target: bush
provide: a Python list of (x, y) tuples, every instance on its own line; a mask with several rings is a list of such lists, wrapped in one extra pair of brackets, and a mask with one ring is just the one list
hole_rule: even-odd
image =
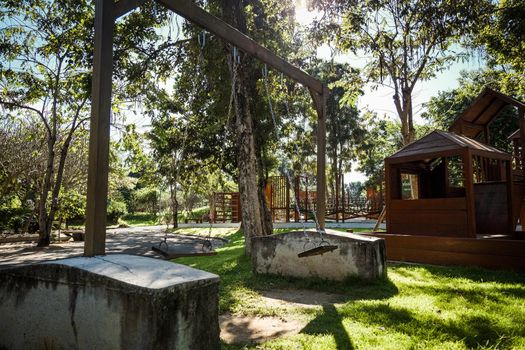
[(69, 221), (83, 222), (85, 218), (85, 214), (86, 196), (82, 194), (75, 190), (68, 190), (70, 191), (61, 192), (59, 200), (59, 206), (56, 217), (65, 223), (67, 228)]
[(153, 187), (146, 187), (137, 190), (133, 193), (133, 197), (136, 205), (135, 209), (140, 211), (147, 212), (153, 215), (157, 215), (159, 208), (159, 193), (157, 189)]
[(12, 231), (15, 233), (19, 233), (20, 230), (29, 219), (31, 215), (31, 210), (23, 208), (0, 208), (0, 231)]
[(120, 218), (127, 214), (126, 202), (115, 200), (111, 200), (111, 198), (108, 202), (107, 213), (107, 220), (111, 223), (116, 224)]

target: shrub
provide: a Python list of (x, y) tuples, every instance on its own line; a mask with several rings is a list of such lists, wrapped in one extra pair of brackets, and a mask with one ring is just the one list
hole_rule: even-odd
[(116, 224), (120, 218), (127, 214), (126, 203), (122, 201), (114, 200), (109, 199), (108, 203), (107, 212), (107, 220), (112, 223)]
[(59, 207), (57, 213), (57, 218), (61, 220), (68, 226), (68, 221), (72, 220), (77, 221), (83, 221), (85, 217), (86, 196), (82, 194), (75, 190), (68, 190), (70, 191), (61, 192), (59, 199)]
[(159, 193), (157, 189), (153, 187), (147, 187), (136, 190), (133, 194), (134, 200), (135, 198), (136, 209), (147, 212), (153, 215), (157, 215), (159, 208)]
[(15, 233), (19, 233), (21, 229), (30, 217), (31, 215), (31, 210), (23, 208), (0, 208), (0, 231), (12, 231)]

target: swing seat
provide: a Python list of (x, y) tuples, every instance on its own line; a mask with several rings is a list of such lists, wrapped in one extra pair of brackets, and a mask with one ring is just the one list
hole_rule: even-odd
[(177, 245), (173, 245), (169, 246), (152, 246), (152, 250), (156, 252), (161, 254), (164, 258), (170, 260), (182, 257), (205, 256), (212, 256), (217, 254), (217, 252), (213, 250), (198, 249), (193, 246)]
[(338, 249), (338, 246), (334, 245), (322, 245), (311, 249), (307, 250), (300, 253), (298, 255), (299, 258), (312, 256), (321, 255), (325, 253), (334, 251), (334, 250)]

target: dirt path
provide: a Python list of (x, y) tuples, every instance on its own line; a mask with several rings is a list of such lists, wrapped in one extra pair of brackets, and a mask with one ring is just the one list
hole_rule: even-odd
[[(54, 243), (48, 247), (44, 248), (37, 248), (34, 243), (12, 243), (0, 244), (0, 269), (16, 265), (37, 263), (37, 262), (54, 260), (83, 255), (84, 247), (84, 242), (77, 242), (69, 241), (61, 243)], [(150, 226), (146, 227), (119, 228), (107, 230), (106, 245), (106, 250), (107, 254), (121, 253), (127, 254), (147, 256), (161, 258), (160, 254), (153, 252), (151, 247), (158, 244), (164, 237), (165, 226)], [(168, 236), (168, 244), (181, 245), (193, 249), (199, 249), (202, 244), (202, 237), (190, 236), (170, 233)], [(225, 244), (224, 239), (212, 239), (211, 241), (214, 248), (219, 247)]]
[[(298, 333), (309, 323), (301, 317), (262, 317), (255, 315), (236, 315), (229, 313), (225, 313), (219, 317), (221, 333), (221, 339), (228, 344), (240, 344), (259, 343), (284, 336), (290, 336)], [(258, 304), (263, 307), (284, 309), (303, 308), (321, 308), (325, 304), (343, 303), (346, 298), (342, 295), (306, 290), (274, 290), (270, 291), (260, 291), (261, 296)]]

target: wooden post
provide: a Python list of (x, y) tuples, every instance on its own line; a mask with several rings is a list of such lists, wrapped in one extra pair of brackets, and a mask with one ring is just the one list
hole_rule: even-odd
[(318, 118), (317, 131), (317, 204), (316, 211), (320, 229), (324, 230), (325, 226), (326, 202), (326, 155), (326, 116), (328, 92), (328, 88), (323, 84), (323, 91), (320, 95), (312, 92), (312, 95), (317, 95), (317, 98), (314, 97), (317, 107)]
[[(525, 109), (523, 108), (519, 108), (518, 110), (518, 114), (520, 130), (520, 140), (519, 140), (521, 144), (521, 167), (522, 175), (524, 175), (525, 177)], [(518, 160), (516, 158), (516, 164)], [(525, 232), (525, 227), (523, 229)]]
[(95, 7), (95, 35), (92, 92), (92, 105), (90, 125), (89, 157), (88, 172), (86, 219), (86, 238), (84, 248), (84, 256), (90, 256), (101, 255), (105, 254), (106, 221), (109, 161), (110, 119), (112, 84), (113, 54), (114, 10), (114, 0), (96, 0)]
[(512, 236), (515, 234), (514, 218), (513, 197), (513, 189), (512, 166), (512, 158), (507, 161), (502, 161), (505, 165), (506, 169), (506, 173), (507, 195), (507, 201), (508, 223), (508, 234)]
[(295, 198), (294, 197), (295, 204), (294, 217), (294, 221), (299, 223), (300, 219), (300, 199), (299, 201), (300, 193), (300, 180), (299, 176), (295, 176), (294, 178)]
[(341, 181), (340, 179), (341, 186), (340, 184), (341, 190), (341, 203), (342, 221), (344, 224), (345, 220), (345, 196), (344, 179), (344, 175), (341, 171)]
[(308, 181), (308, 177), (306, 177), (305, 180), (305, 220), (303, 221), (307, 222), (308, 221), (309, 205), (308, 188), (309, 183)]
[(285, 199), (286, 201), (286, 205), (285, 220), (288, 224), (290, 221), (290, 184), (288, 180), (290, 178), (286, 177), (285, 178), (285, 185), (286, 195)]
[(391, 186), (395, 185), (393, 184), (391, 176), (392, 176), (391, 172), (390, 165), (387, 160), (384, 161), (385, 177), (385, 189), (384, 208), (386, 216), (386, 231), (387, 233), (391, 233), (391, 222), (389, 214), (390, 210), (390, 205), (392, 198)]
[(475, 198), (473, 181), (472, 158), (471, 150), (468, 148), (466, 148), (462, 156), (463, 164), (464, 188), (465, 186), (467, 214), (468, 233), (471, 238), (476, 238), (477, 232), (476, 226), (475, 207)]

